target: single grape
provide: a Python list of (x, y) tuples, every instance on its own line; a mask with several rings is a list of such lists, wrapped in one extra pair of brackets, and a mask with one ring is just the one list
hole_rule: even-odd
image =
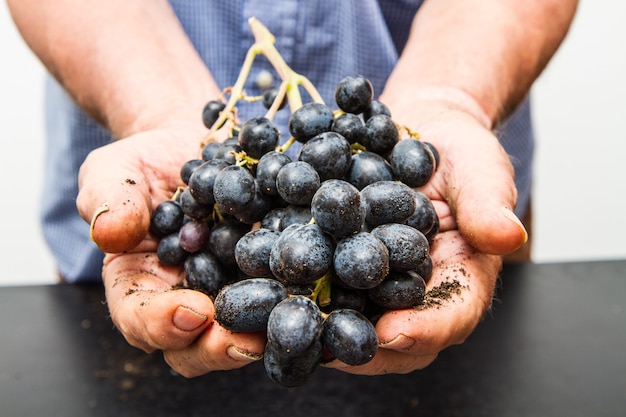
[(213, 190), (215, 181), (215, 179), (221, 170), (231, 165), (226, 160), (220, 159), (213, 159), (215, 160), (206, 161), (194, 170), (190, 177), (188, 182), (189, 186), (189, 191), (194, 198), (200, 203), (206, 205), (213, 205), (215, 201)]
[(310, 206), (306, 205), (289, 205), (284, 208), (283, 214), (280, 220), (279, 226), (281, 231), (285, 229), (289, 226), (295, 224), (307, 224), (311, 222), (312, 216), (311, 210)]
[(320, 179), (319, 175), (311, 165), (303, 161), (295, 161), (287, 164), (282, 167), (277, 174), (276, 183), (278, 193), (288, 204), (305, 205), (309, 205), (314, 194), (320, 186)]
[(390, 164), (381, 156), (373, 152), (363, 151), (352, 156), (351, 165), (346, 176), (346, 180), (361, 190), (368, 185), (378, 181), (393, 181), (393, 173)]
[(386, 279), (379, 285), (367, 291), (370, 299), (375, 303), (387, 309), (396, 310), (405, 309), (417, 306), (422, 303), (425, 293), (425, 282), (423, 278), (414, 271), (407, 271), (403, 272), (397, 271), (392, 271)]
[(335, 118), (335, 119), (332, 125), (331, 130), (342, 135), (351, 144), (360, 142), (363, 133), (364, 123), (360, 117), (351, 113), (345, 113)]
[(237, 218), (240, 222), (252, 225), (262, 220), (265, 215), (276, 206), (277, 203), (282, 203), (278, 197), (271, 196), (262, 192), (258, 183), (255, 179), (255, 193), (251, 202), (243, 207), (233, 210), (232, 215)]
[(286, 209), (285, 207), (279, 207), (271, 210), (265, 215), (261, 221), (260, 227), (262, 228), (271, 230), (279, 232), (282, 231), (281, 222)]
[(261, 188), (262, 191), (268, 195), (277, 196), (278, 192), (276, 188), (276, 178), (281, 168), (288, 163), (292, 162), (292, 159), (284, 153), (275, 151), (270, 151), (261, 157), (258, 162), (256, 172), (256, 179)]
[(251, 278), (226, 285), (220, 289), (214, 301), (216, 321), (226, 329), (238, 332), (257, 332), (266, 330), (271, 313), (278, 304), (287, 297), (287, 292), (284, 286), (276, 280), (265, 278)]
[(438, 151), (436, 147), (431, 143), (426, 141), (422, 141), (423, 144), (431, 151), (435, 165), (435, 171), (440, 162), (440, 156)]
[(413, 193), (415, 201), (415, 209), (413, 213), (404, 223), (418, 230), (427, 236), (438, 222), (438, 216), (432, 202), (423, 192), (413, 189)]
[(205, 219), (211, 216), (213, 213), (214, 208), (213, 205), (202, 204), (195, 199), (188, 188), (185, 188), (179, 195), (180, 199), (179, 202), (184, 214), (194, 219), (201, 220)]
[(207, 103), (203, 109), (202, 114), (202, 119), (204, 124), (207, 128), (211, 128), (219, 118), (220, 114), (225, 108), (225, 103), (217, 100), (212, 100)]
[(236, 220), (232, 219), (226, 219), (215, 224), (210, 233), (208, 243), (208, 249), (225, 265), (236, 265), (235, 248), (237, 243), (240, 238), (250, 231), (251, 227)]
[(363, 224), (365, 216), (365, 209), (361, 202), (361, 195), (358, 189), (346, 181), (340, 180), (328, 180), (322, 183), (320, 187), (314, 195), (311, 204), (311, 213), (317, 225), (325, 232), (330, 234), (337, 239), (359, 232)]
[(218, 292), (226, 283), (227, 279), (222, 266), (218, 259), (210, 253), (205, 251), (201, 251), (188, 256), (184, 262), (184, 269), (188, 287), (205, 293), (214, 297)]
[(242, 209), (253, 201), (256, 191), (256, 184), (253, 176), (247, 168), (236, 165), (231, 165), (219, 171), (214, 180), (213, 193), (216, 204), (222, 214), (226, 214), (237, 213), (237, 211)]
[(237, 159), (236, 155), (244, 150), (239, 146), (237, 137), (232, 141), (226, 141), (221, 144), (216, 150), (214, 154), (213, 159), (222, 159), (233, 165), (237, 163)]
[(215, 142), (210, 142), (203, 146), (202, 148), (201, 157), (202, 155), (202, 160), (207, 161), (208, 161), (215, 158), (214, 157), (218, 149), (222, 146), (222, 142), (217, 142), (213, 141)]
[(372, 360), (378, 349), (378, 337), (374, 325), (361, 313), (355, 310), (349, 309), (337, 309), (328, 314), (323, 323), (322, 336), (322, 343), (327, 350), (336, 358), (345, 363), (353, 366), (362, 365)]
[(266, 345), (264, 355), (264, 366), (267, 374), (270, 380), (283, 387), (290, 388), (298, 387), (303, 385), (311, 378), (321, 361), (323, 349), (321, 341), (317, 339), (312, 346), (299, 356), (291, 357), (283, 355), (279, 348), (268, 342)]
[(366, 210), (366, 222), (373, 226), (388, 223), (401, 223), (405, 221), (412, 215), (415, 210), (415, 200), (412, 189), (408, 186), (399, 182), (393, 181), (378, 181), (367, 186), (361, 190), (361, 194)]
[(385, 245), (389, 252), (389, 266), (391, 270), (398, 271), (405, 271), (412, 270), (416, 268), (425, 261), (429, 253), (429, 243), (425, 235), (418, 230), (410, 226), (396, 223), (390, 223), (376, 226), (370, 233), (379, 238)]
[(321, 181), (332, 179), (343, 179), (348, 171), (352, 159), (350, 144), (344, 137), (335, 132), (324, 132), (308, 140), (302, 147), (298, 156), (298, 160), (309, 163), (318, 173)]
[(434, 171), (435, 165), (434, 157), (428, 148), (420, 141), (416, 139), (411, 138), (400, 141), (396, 144), (390, 154), (389, 159), (395, 177), (410, 187), (423, 187), (430, 179)]
[(280, 355), (293, 358), (304, 354), (320, 337), (322, 329), (323, 318), (318, 306), (309, 298), (302, 296), (289, 296), (281, 301), (274, 307), (269, 316), (267, 323), (267, 334), (268, 342), (272, 344)]
[(331, 128), (334, 118), (332, 110), (326, 104), (310, 102), (305, 104), (292, 113), (288, 122), (288, 128), (291, 135), (299, 142), (304, 143), (318, 134), (329, 131)]
[(269, 152), (275, 149), (279, 141), (280, 133), (278, 129), (271, 120), (264, 117), (254, 117), (244, 122), (238, 136), (238, 143), (248, 156), (257, 159)]
[(330, 238), (315, 224), (294, 224), (283, 230), (280, 237), (275, 242), (270, 253), (269, 265), (273, 275), (285, 283), (308, 284), (324, 276), (331, 269), (333, 256), (333, 244)]
[(347, 237), (338, 242), (334, 254), (333, 263), (335, 272), (341, 283), (349, 288), (360, 289), (367, 289), (372, 288), (380, 284), (385, 278), (389, 272), (389, 254), (388, 250), (382, 241), (373, 235), (367, 232), (361, 232)]
[(161, 238), (157, 247), (157, 256), (159, 260), (163, 265), (174, 266), (182, 265), (189, 254), (180, 246), (178, 233), (176, 232)]
[[(264, 91), (262, 101), (263, 105), (266, 109), (270, 109), (272, 105), (276, 99), (278, 95), (279, 89), (278, 87), (270, 87)], [(281, 103), (278, 108), (278, 110), (283, 109), (286, 105), (288, 101), (285, 95), (282, 99)]]
[(338, 84), (335, 91), (335, 99), (336, 103), (340, 109), (347, 113), (359, 114), (368, 109), (373, 98), (373, 89), (372, 85), (368, 79), (360, 75), (356, 76), (348, 76), (342, 79)]
[(194, 171), (198, 167), (205, 161), (201, 159), (191, 159), (184, 163), (180, 171), (180, 176), (183, 182), (188, 185), (190, 176)]
[(399, 140), (399, 132), (393, 120), (388, 116), (381, 114), (370, 117), (365, 123), (361, 143), (367, 150), (381, 155), (385, 155), (392, 150)]
[(179, 230), (179, 244), (186, 252), (193, 253), (199, 251), (204, 247), (208, 240), (211, 231), (211, 227), (209, 223), (205, 221), (193, 221), (193, 220), (185, 223)]
[(433, 263), (432, 258), (429, 254), (423, 263), (418, 266), (415, 270), (416, 274), (417, 273), (424, 279), (425, 283), (429, 283), (428, 282), (432, 276), (433, 272)]
[(235, 249), (235, 257), (238, 267), (247, 275), (253, 277), (267, 277), (271, 276), (271, 271), (269, 265), (270, 252), (275, 242), (281, 234), (279, 232), (266, 229), (257, 229), (247, 233), (238, 240)]
[(363, 119), (366, 121), (375, 115), (385, 115), (391, 117), (391, 112), (387, 106), (381, 102), (377, 100), (372, 100), (368, 108), (363, 113)]
[(178, 231), (182, 225), (184, 214), (180, 204), (172, 200), (166, 200), (157, 205), (151, 216), (150, 227), (150, 232), (157, 237), (161, 237)]

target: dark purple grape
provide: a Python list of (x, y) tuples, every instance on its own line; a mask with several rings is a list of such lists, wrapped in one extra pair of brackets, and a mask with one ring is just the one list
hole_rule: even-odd
[(348, 76), (342, 79), (338, 84), (335, 91), (335, 101), (340, 109), (347, 113), (359, 114), (368, 109), (373, 98), (373, 89), (372, 85), (368, 79), (359, 75), (357, 76)]
[(279, 131), (272, 121), (264, 117), (254, 117), (244, 122), (238, 136), (238, 143), (248, 156), (257, 159), (269, 152), (274, 150), (278, 144), (280, 135)]
[(213, 213), (214, 208), (213, 205), (209, 205), (203, 204), (197, 201), (192, 195), (189, 188), (185, 188), (180, 194), (180, 205), (185, 215), (198, 220), (203, 220), (211, 216)]
[(393, 148), (389, 156), (389, 160), (395, 177), (410, 187), (423, 187), (430, 179), (434, 171), (435, 165), (434, 157), (428, 148), (420, 141), (415, 139), (409, 138), (398, 142)]
[(220, 114), (225, 108), (225, 103), (217, 100), (212, 100), (207, 103), (203, 109), (202, 114), (202, 119), (204, 124), (207, 128), (211, 128), (219, 118)]
[(432, 153), (435, 166), (435, 171), (440, 162), (440, 156), (438, 151), (436, 147), (431, 143), (426, 141), (422, 141), (422, 142), (431, 152)]
[(326, 131), (330, 131), (334, 118), (332, 110), (326, 104), (310, 102), (305, 104), (292, 113), (288, 122), (289, 133), (299, 142), (304, 143), (315, 136)]
[(211, 296), (215, 296), (218, 292), (228, 281), (221, 264), (214, 255), (206, 251), (202, 251), (189, 255), (184, 262), (184, 269), (188, 287), (205, 293)]
[(265, 215), (261, 221), (261, 228), (267, 229), (279, 232), (283, 230), (281, 226), (281, 222), (286, 209), (285, 207), (279, 207), (271, 210)]
[(318, 173), (321, 181), (332, 179), (343, 179), (350, 168), (351, 158), (351, 152), (350, 143), (342, 136), (335, 132), (324, 132), (308, 140), (302, 147), (297, 160), (309, 163)]
[(222, 142), (210, 142), (203, 146), (202, 151), (202, 158), (204, 161), (208, 161), (214, 158), (215, 155), (218, 149), (222, 146)]
[(288, 163), (292, 162), (291, 158), (284, 153), (275, 151), (270, 151), (260, 158), (257, 165), (256, 175), (256, 179), (263, 192), (269, 195), (277, 196), (278, 192), (276, 188), (276, 178), (281, 168)]
[(324, 276), (331, 269), (333, 254), (333, 244), (329, 237), (315, 224), (294, 224), (285, 229), (272, 247), (269, 264), (273, 275), (285, 283), (308, 284)]
[(239, 139), (235, 138), (234, 137), (234, 141), (226, 141), (221, 144), (217, 149), (214, 154), (213, 159), (222, 159), (233, 165), (237, 163), (237, 159), (236, 154), (242, 152), (243, 150), (236, 141)]
[(353, 366), (362, 365), (372, 360), (378, 349), (378, 337), (374, 325), (361, 313), (355, 310), (349, 309), (338, 309), (331, 312), (324, 320), (322, 332), (322, 343), (327, 350), (336, 358), (345, 363)]
[(334, 283), (333, 283), (331, 288), (330, 303), (326, 305), (321, 306), (321, 310), (327, 313), (342, 308), (347, 308), (361, 312), (365, 310), (367, 303), (367, 296), (366, 292), (361, 290), (343, 287)]
[(271, 277), (271, 272), (269, 265), (270, 252), (275, 242), (281, 234), (279, 232), (266, 229), (257, 229), (249, 232), (240, 238), (235, 247), (235, 257), (238, 267), (247, 275), (253, 277)]
[(180, 228), (179, 235), (179, 244), (186, 252), (193, 253), (199, 251), (204, 247), (208, 240), (211, 230), (210, 224), (205, 221), (188, 221)]
[(399, 135), (398, 130), (393, 120), (388, 116), (382, 114), (373, 116), (365, 122), (361, 143), (367, 150), (381, 155), (385, 155), (390, 152), (399, 141)]
[(184, 214), (180, 204), (172, 200), (166, 200), (157, 205), (151, 216), (150, 227), (150, 232), (157, 237), (161, 237), (178, 231), (183, 223)]
[(303, 205), (309, 205), (314, 194), (320, 186), (320, 179), (319, 175), (311, 165), (303, 161), (294, 161), (283, 166), (279, 171), (276, 180), (277, 191), (284, 201), (290, 204)]
[(425, 283), (428, 283), (432, 276), (433, 270), (433, 263), (432, 258), (429, 254), (423, 263), (418, 266), (415, 270), (416, 274), (417, 273), (424, 279)]
[(264, 360), (264, 366), (267, 374), (271, 381), (283, 387), (290, 388), (298, 387), (303, 385), (311, 378), (321, 361), (323, 349), (321, 341), (317, 340), (314, 344), (301, 355), (294, 357), (285, 356), (279, 348), (268, 342), (265, 347)]
[(375, 115), (385, 115), (391, 117), (391, 112), (387, 106), (381, 102), (377, 100), (372, 100), (369, 107), (363, 113), (363, 117), (366, 121)]
[(365, 209), (361, 202), (361, 195), (358, 189), (346, 181), (340, 180), (328, 180), (322, 183), (320, 187), (314, 195), (311, 204), (311, 213), (315, 222), (322, 230), (338, 239), (354, 234), (360, 231), (365, 219)]
[(423, 193), (417, 190), (413, 190), (413, 194), (415, 199), (415, 210), (413, 213), (404, 223), (422, 232), (423, 234), (428, 235), (438, 222), (438, 216), (431, 200)]
[(392, 271), (386, 279), (379, 285), (373, 288), (368, 291), (369, 298), (375, 303), (387, 309), (396, 310), (409, 308), (417, 306), (422, 303), (425, 293), (425, 284), (424, 280), (420, 275), (413, 271), (400, 272), (398, 271)]
[(398, 271), (405, 271), (412, 270), (416, 268), (425, 261), (429, 253), (429, 243), (424, 234), (412, 227), (407, 225), (395, 223), (390, 223), (376, 226), (370, 233), (379, 238), (385, 245), (389, 252), (389, 266), (391, 270)]
[(284, 286), (274, 279), (262, 278), (251, 278), (226, 285), (219, 291), (214, 301), (216, 321), (223, 327), (229, 330), (239, 332), (257, 332), (266, 330), (271, 313), (278, 304), (287, 297), (287, 292)]
[(346, 178), (349, 182), (361, 190), (368, 185), (378, 181), (389, 181), (393, 180), (393, 173), (390, 165), (383, 157), (373, 152), (365, 151), (356, 154), (352, 156), (351, 165), (348, 171)]
[(281, 301), (274, 307), (269, 316), (267, 323), (267, 334), (268, 342), (274, 346), (279, 355), (293, 358), (303, 354), (320, 338), (322, 329), (323, 318), (318, 306), (309, 298), (302, 296), (289, 296)]
[(341, 283), (349, 288), (360, 289), (367, 289), (372, 288), (380, 284), (385, 278), (389, 272), (389, 255), (388, 250), (382, 241), (370, 233), (365, 232), (361, 232), (354, 235), (349, 236), (339, 241), (335, 250), (333, 262), (335, 272)]
[(211, 231), (209, 238), (208, 245), (209, 250), (225, 265), (236, 265), (235, 252), (235, 248), (238, 241), (245, 234), (250, 231), (250, 226), (233, 219), (226, 219), (215, 224)]
[(253, 176), (247, 168), (236, 165), (231, 165), (221, 170), (214, 179), (213, 193), (217, 206), (222, 214), (227, 214), (236, 213), (244, 208), (253, 201), (256, 191), (256, 184)]
[(271, 196), (262, 192), (258, 183), (255, 179), (256, 186), (256, 190), (252, 201), (248, 204), (240, 209), (235, 210), (232, 214), (241, 222), (252, 225), (262, 220), (267, 213), (274, 208), (279, 198)]
[(181, 168), (180, 175), (183, 182), (188, 185), (190, 177), (194, 170), (202, 164), (205, 161), (201, 159), (192, 159), (185, 162)]
[[(278, 87), (271, 87), (264, 91), (262, 97), (262, 101), (263, 105), (266, 109), (270, 109), (276, 99), (278, 95), (279, 89)], [(278, 108), (278, 110), (283, 109), (286, 105), (288, 101), (284, 95), (281, 103)]]
[(331, 128), (332, 131), (340, 134), (351, 144), (360, 142), (363, 133), (364, 123), (360, 117), (351, 113), (344, 113), (335, 119)]
[(289, 205), (284, 208), (283, 214), (280, 223), (280, 229), (281, 231), (285, 229), (289, 226), (295, 224), (307, 224), (311, 222), (312, 216), (311, 210), (310, 206), (306, 205)]
[(415, 210), (415, 200), (412, 189), (406, 185), (395, 181), (380, 181), (371, 184), (364, 188), (361, 192), (362, 199), (366, 209), (366, 222), (373, 226), (388, 223), (403, 223), (412, 215)]
[(157, 247), (157, 256), (159, 260), (163, 265), (174, 266), (182, 265), (189, 254), (180, 246), (178, 233), (176, 232), (161, 238)]
[(213, 205), (215, 201), (213, 190), (215, 179), (221, 170), (232, 165), (225, 160), (221, 159), (215, 159), (213, 160), (207, 161), (195, 169), (195, 170), (189, 179), (189, 191), (191, 194), (199, 203), (207, 205)]

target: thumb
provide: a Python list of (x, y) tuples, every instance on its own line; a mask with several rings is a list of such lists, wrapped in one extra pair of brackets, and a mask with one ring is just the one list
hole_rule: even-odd
[(150, 194), (148, 185), (142, 173), (131, 164), (125, 165), (122, 158), (115, 154), (114, 144), (93, 151), (84, 162), (79, 173), (79, 192), (77, 198), (77, 208), (82, 218), (91, 225), (90, 232), (91, 238), (104, 253), (118, 253), (130, 250), (139, 244), (148, 232), (150, 220)]
[(474, 133), (466, 127), (468, 142), (457, 148), (451, 149), (452, 167), (448, 177), (448, 200), (455, 215), (457, 226), (462, 235), (478, 250), (495, 255), (504, 255), (515, 251), (527, 241), (528, 235), (523, 225), (513, 212), (517, 197), (513, 168), (509, 158), (497, 139), (490, 131), (478, 125), (474, 125)]

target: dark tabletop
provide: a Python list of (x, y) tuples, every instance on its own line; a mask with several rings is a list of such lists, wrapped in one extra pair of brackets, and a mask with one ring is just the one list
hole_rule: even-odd
[(98, 286), (59, 285), (0, 288), (0, 417), (34, 416), (294, 416), (554, 416), (626, 416), (626, 261), (555, 264), (525, 264), (505, 267), (493, 309), (464, 344), (447, 349), (426, 369), (405, 375), (353, 376), (334, 370), (319, 368), (310, 382), (301, 388), (287, 389), (270, 382), (260, 361), (240, 370), (213, 373), (194, 379), (186, 379), (172, 372), (158, 353), (149, 355), (127, 345), (108, 317), (102, 289)]

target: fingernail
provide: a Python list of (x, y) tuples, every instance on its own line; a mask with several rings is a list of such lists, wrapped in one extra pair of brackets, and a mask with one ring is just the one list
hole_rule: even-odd
[(400, 334), (393, 339), (389, 341), (379, 343), (379, 347), (389, 349), (397, 350), (408, 349), (415, 344), (415, 340), (403, 334)]
[(506, 207), (502, 207), (502, 211), (504, 216), (508, 219), (513, 222), (519, 227), (521, 232), (523, 233), (524, 237), (523, 243), (526, 243), (528, 239), (528, 233), (525, 227), (519, 219), (510, 209)]
[(183, 306), (179, 306), (176, 310), (173, 315), (173, 323), (175, 327), (181, 330), (186, 331), (192, 331), (197, 329), (206, 323), (209, 318), (205, 315), (197, 312), (187, 307)]
[(247, 362), (259, 360), (263, 357), (263, 354), (248, 352), (241, 350), (235, 346), (232, 345), (227, 348), (226, 352), (229, 357), (234, 360), (239, 361), (247, 361)]

